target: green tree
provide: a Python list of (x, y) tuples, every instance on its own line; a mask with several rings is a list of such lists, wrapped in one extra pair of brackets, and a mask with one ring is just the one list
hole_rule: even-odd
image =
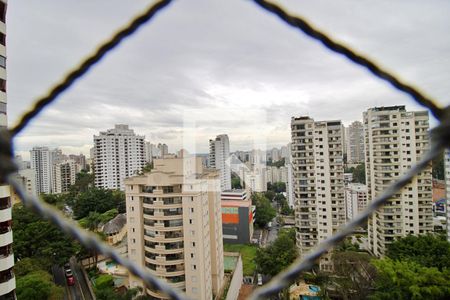
[(27, 257), (17, 261), (14, 265), (14, 273), (17, 279), (18, 278), (22, 277), (29, 273), (37, 271), (46, 271), (42, 269), (44, 264), (39, 260), (34, 258), (32, 258)]
[(373, 283), (373, 279), (376, 273), (375, 267), (370, 263), (371, 257), (369, 254), (362, 252), (348, 251), (344, 251), (334, 251), (332, 257), (333, 268), (334, 268), (332, 279), (333, 285), (337, 286), (334, 293), (340, 296), (339, 299), (366, 299), (372, 289)]
[(151, 171), (154, 167), (154, 166), (153, 162), (149, 163), (146, 163), (146, 164), (143, 168), (141, 172), (143, 175), (143, 173), (147, 173), (151, 172)]
[(280, 230), (279, 234), (276, 240), (271, 244), (265, 248), (258, 248), (255, 260), (257, 267), (258, 271), (264, 274), (274, 276), (290, 265), (294, 261), (297, 256), (297, 251), (295, 243), (295, 229), (290, 229), (288, 230)]
[(430, 235), (425, 235), (415, 236), (411, 235), (397, 240), (388, 246), (386, 256), (394, 260), (407, 260), (415, 262), (425, 267), (435, 267), (442, 271), (444, 268), (450, 269), (450, 244), (443, 235), (438, 236), (429, 234)]
[(415, 300), (424, 299), (450, 299), (450, 270), (439, 271), (437, 268), (429, 268), (422, 266), (415, 262), (411, 261), (396, 261), (386, 258), (386, 259), (372, 261), (377, 270), (377, 274), (375, 282), (375, 290), (373, 294), (369, 296), (369, 299), (377, 300), (390, 299), (398, 299), (402, 300), (411, 299)]
[(295, 212), (294, 211), (289, 205), (286, 199), (285, 198), (281, 200), (280, 204), (281, 208), (280, 210), (281, 214), (286, 215), (291, 215)]
[(279, 193), (286, 192), (286, 183), (284, 182), (275, 182), (271, 184), (269, 182), (268, 186), (268, 190), (272, 191), (276, 193)]
[(275, 198), (276, 194), (274, 191), (270, 190), (269, 190), (265, 192), (264, 193), (264, 197), (266, 198), (270, 201), (271, 201)]
[(73, 208), (74, 214), (76, 219), (80, 219), (88, 216), (90, 212), (94, 212), (103, 213), (107, 211), (115, 208), (119, 210), (119, 212), (125, 212), (125, 197), (123, 192), (96, 188), (91, 188), (86, 191), (79, 193), (75, 198)]
[(94, 175), (83, 170), (80, 173), (76, 174), (76, 177), (75, 184), (70, 187), (69, 190), (71, 193), (76, 194), (83, 192), (86, 192), (90, 187), (91, 189), (94, 185)]
[(252, 200), (254, 204), (256, 207), (256, 217), (255, 221), (256, 225), (262, 228), (266, 226), (268, 222), (270, 222), (276, 215), (276, 211), (272, 206), (270, 202), (263, 194), (255, 193), (252, 196)]
[(365, 164), (363, 163), (355, 167), (353, 171), (353, 182), (358, 183), (366, 184), (365, 175)]
[(231, 182), (232, 188), (235, 189), (242, 189), (241, 182), (240, 183), (240, 178), (238, 177), (232, 177)]
[(67, 262), (69, 258), (79, 251), (79, 244), (72, 239), (68, 237), (63, 233), (54, 225), (48, 221), (44, 220), (37, 216), (31, 211), (20, 204), (16, 204), (12, 209), (13, 227), (13, 236), (15, 257), (19, 259), (23, 259), (27, 257), (40, 260), (45, 265), (44, 269), (50, 269), (51, 264), (55, 263), (61, 265)]
[(22, 300), (49, 299), (56, 300), (59, 299), (64, 299), (64, 292), (63, 288), (55, 285), (52, 281), (51, 275), (44, 271), (34, 271), (22, 277), (17, 279), (16, 286), (16, 291), (17, 299)]

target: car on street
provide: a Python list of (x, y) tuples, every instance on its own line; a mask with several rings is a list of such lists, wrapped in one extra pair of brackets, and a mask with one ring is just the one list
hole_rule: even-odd
[(64, 266), (64, 271), (67, 283), (67, 285), (72, 286), (75, 284), (75, 280), (69, 263), (66, 263)]
[(67, 281), (67, 285), (72, 286), (75, 284), (75, 280), (73, 276), (73, 275), (71, 276), (66, 278)]

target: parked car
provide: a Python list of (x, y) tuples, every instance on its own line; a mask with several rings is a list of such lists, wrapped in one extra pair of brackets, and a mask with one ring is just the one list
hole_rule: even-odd
[(262, 279), (262, 275), (261, 274), (257, 274), (257, 284), (258, 286), (262, 286), (263, 284)]

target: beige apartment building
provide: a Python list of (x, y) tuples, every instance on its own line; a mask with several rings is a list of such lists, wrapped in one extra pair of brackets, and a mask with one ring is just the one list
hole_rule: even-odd
[[(390, 185), (419, 161), (429, 145), (429, 119), (427, 111), (407, 112), (404, 106), (392, 106), (390, 107), (377, 107), (369, 109), (363, 114), (364, 118), (366, 173), (366, 180), (368, 191), (368, 203), (378, 196)], [(374, 255), (383, 256), (386, 250), (386, 246), (397, 238), (411, 234), (423, 234), (432, 231), (432, 178), (431, 165), (421, 172), (404, 188), (399, 192), (371, 217), (368, 228), (369, 246)]]
[[(321, 121), (315, 122), (312, 118), (305, 116), (291, 119), (292, 146), (291, 145), (293, 172), (296, 226), (298, 229), (296, 239), (300, 254), (303, 256), (319, 243), (331, 235), (345, 222), (344, 183), (343, 174), (344, 170), (343, 153), (343, 127), (341, 121)], [(331, 267), (325, 262), (329, 259), (325, 257), (320, 264), (324, 269)]]
[[(221, 291), (224, 277), (222, 227), (220, 189), (220, 178), (217, 170), (205, 169), (202, 165), (201, 158), (190, 157), (154, 160), (154, 169), (149, 173), (139, 176), (129, 178), (125, 180), (128, 230), (128, 253), (131, 260), (145, 267), (151, 272), (166, 281), (174, 287), (184, 291), (190, 299), (211, 299)], [(147, 287), (145, 293), (157, 299), (166, 299), (165, 296)], [(143, 282), (134, 277), (130, 277), (130, 287), (143, 286)]]

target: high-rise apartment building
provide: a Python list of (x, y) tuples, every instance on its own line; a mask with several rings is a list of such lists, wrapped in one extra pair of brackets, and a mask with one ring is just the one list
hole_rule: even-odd
[[(363, 114), (364, 118), (366, 177), (369, 203), (378, 196), (404, 173), (419, 161), (429, 145), (429, 119), (427, 111), (407, 112), (404, 106), (392, 106), (390, 107), (377, 107), (369, 109)], [(418, 174), (409, 184), (396, 194), (381, 208), (374, 213), (368, 222), (368, 232), (369, 248), (376, 257), (384, 255), (387, 245), (391, 243), (397, 238), (412, 234), (423, 234), (432, 231), (432, 184), (431, 165)]]
[(450, 151), (446, 149), (444, 159), (445, 174), (446, 192), (447, 199), (446, 208), (446, 214), (447, 234), (447, 239), (450, 243)]
[(134, 175), (141, 171), (145, 164), (144, 140), (144, 136), (136, 135), (133, 130), (129, 129), (128, 125), (115, 125), (115, 129), (109, 129), (94, 137), (94, 164), (95, 186), (110, 189), (124, 189), (124, 179)]
[[(0, 299), (15, 299), (15, 279), (13, 271), (14, 262), (14, 258), (12, 246), (13, 238), (12, 232), (11, 209), (11, 200), (10, 187), (0, 182), (0, 268)], [(1, 0), (0, 3), (0, 129), (5, 129), (7, 126), (7, 107), (6, 84), (6, 10), (7, 4), (6, 0)]]
[(53, 164), (53, 193), (61, 193), (68, 192), (71, 185), (75, 184), (76, 174), (81, 170), (81, 166), (75, 163), (75, 161), (69, 159), (69, 160), (60, 161), (60, 162)]
[(52, 152), (48, 147), (33, 147), (31, 151), (30, 150), (31, 169), (34, 169), (36, 178), (35, 180), (38, 194), (44, 193), (48, 194), (52, 193), (53, 169), (52, 171), (53, 160), (55, 156)]
[(166, 144), (163, 144), (159, 143), (157, 147), (159, 151), (160, 158), (164, 158), (165, 156), (169, 154), (168, 147)]
[[(154, 160), (154, 169), (150, 172), (143, 175), (126, 179), (126, 198), (128, 233), (128, 254), (130, 259), (136, 263), (146, 267), (150, 272), (167, 281), (172, 287), (184, 290), (190, 299), (212, 299), (222, 288), (224, 275), (221, 207), (219, 174), (217, 170), (203, 168), (201, 158), (191, 157)], [(157, 299), (164, 299), (163, 295), (147, 287), (146, 293)], [(134, 277), (130, 277), (130, 287), (142, 286), (142, 282)]]
[(347, 162), (352, 163), (364, 163), (364, 131), (363, 124), (358, 121), (353, 121), (348, 128), (348, 137), (347, 135), (348, 143), (347, 158)]
[(246, 190), (242, 189), (234, 189), (221, 192), (222, 221), (223, 237), (224, 241), (228, 243), (246, 244), (250, 243), (253, 235), (253, 228), (255, 213), (255, 206), (253, 206), (249, 195)]
[(224, 135), (219, 135), (213, 140), (209, 140), (209, 161), (210, 167), (214, 168), (219, 170), (220, 176), (221, 189), (222, 191), (231, 189), (231, 170), (229, 161), (230, 157), (230, 153), (229, 138), (225, 133)]
[[(343, 134), (341, 121), (321, 121), (315, 122), (312, 118), (305, 116), (303, 117), (292, 117), (291, 122), (292, 143), (291, 147), (294, 185), (296, 227), (298, 228), (296, 239), (300, 254), (304, 255), (320, 242), (331, 235), (345, 222), (344, 185), (343, 174), (344, 170), (343, 153)], [(330, 265), (321, 262), (324, 269)]]

